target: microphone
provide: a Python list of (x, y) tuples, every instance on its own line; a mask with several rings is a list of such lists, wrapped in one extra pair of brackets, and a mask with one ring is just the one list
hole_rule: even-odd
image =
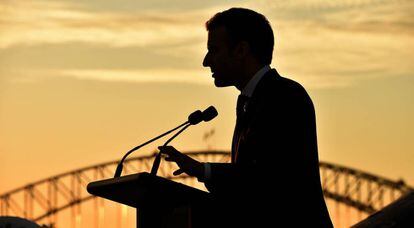
[(188, 121), (186, 121), (192, 125), (195, 125), (199, 123), (203, 120), (203, 112), (202, 112), (199, 110), (196, 111), (192, 113), (188, 116)]
[(188, 116), (188, 120), (180, 125), (156, 137), (140, 145), (135, 147), (127, 152), (123, 157), (120, 162), (119, 162), (114, 175), (114, 178), (119, 177), (120, 177), (123, 169), (123, 163), (127, 156), (133, 152), (134, 151), (160, 138), (165, 136), (178, 129), (186, 125), (188, 126), (193, 125), (195, 125), (199, 123), (205, 119), (205, 115), (204, 113), (206, 110), (202, 112), (200, 110), (196, 110), (196, 111), (192, 113)]
[(202, 112), (202, 115), (203, 121), (207, 122), (215, 118), (218, 114), (217, 110), (213, 106), (209, 106), (207, 109)]
[[(189, 123), (180, 130), (169, 139), (165, 142), (163, 146), (165, 146), (169, 143), (176, 137), (180, 134), (190, 126), (195, 125), (203, 121), (207, 122), (215, 118), (218, 114), (217, 110), (212, 106), (210, 106), (202, 112), (198, 110), (189, 115)], [(155, 158), (153, 164), (151, 171), (151, 175), (156, 175), (161, 161), (161, 153), (158, 153)], [(193, 114), (192, 120), (194, 120), (192, 124), (190, 121), (190, 116), (192, 116)]]

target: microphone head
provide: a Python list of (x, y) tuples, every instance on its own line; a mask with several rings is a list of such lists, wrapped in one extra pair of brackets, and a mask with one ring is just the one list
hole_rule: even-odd
[(195, 125), (199, 123), (203, 120), (204, 120), (203, 115), (203, 113), (199, 110), (196, 111), (192, 113), (188, 116), (188, 121), (191, 125)]
[(207, 122), (215, 118), (218, 114), (218, 113), (215, 107), (211, 106), (209, 107), (202, 112), (202, 120), (206, 122)]

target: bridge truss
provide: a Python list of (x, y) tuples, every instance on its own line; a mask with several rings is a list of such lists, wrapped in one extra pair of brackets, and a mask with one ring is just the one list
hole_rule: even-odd
[[(86, 185), (93, 181), (112, 177), (118, 161), (112, 161), (79, 169), (47, 178), (7, 192), (0, 195), (0, 216), (18, 216), (52, 227), (125, 227), (129, 224), (134, 224), (134, 221), (128, 221), (127, 217), (130, 209), (93, 196), (86, 192)], [(330, 213), (336, 227), (348, 227), (385, 206), (413, 189), (402, 181), (394, 181), (358, 170), (330, 163), (320, 162), (321, 182)], [(153, 155), (134, 157), (124, 161), (124, 175), (150, 170), (154, 159)], [(204, 190), (203, 186), (194, 178), (183, 175), (175, 177), (170, 174), (177, 168), (173, 163), (163, 162), (159, 170), (158, 175)], [(229, 152), (219, 151), (205, 151), (203, 152), (188, 152), (187, 154), (200, 161), (219, 162), (228, 162), (230, 158)], [(109, 225), (108, 218), (114, 213), (118, 217), (110, 219), (116, 224)], [(114, 208), (118, 208), (116, 212), (109, 212)], [(131, 218), (136, 214), (131, 212)]]

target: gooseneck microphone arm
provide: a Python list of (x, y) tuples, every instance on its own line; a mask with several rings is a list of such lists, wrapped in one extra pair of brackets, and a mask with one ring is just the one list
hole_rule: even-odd
[[(163, 146), (165, 146), (169, 143), (176, 137), (189, 127), (189, 126), (198, 124), (202, 121), (207, 122), (215, 118), (218, 114), (216, 109), (212, 106), (211, 106), (202, 112), (195, 112), (189, 116), (189, 120), (187, 125), (185, 126), (170, 138), (165, 142)], [(152, 175), (156, 175), (161, 161), (161, 153), (159, 152), (156, 156), (154, 160), (151, 172)]]
[[(144, 143), (132, 149), (126, 153), (118, 164), (114, 177), (115, 178), (120, 177), (122, 172), (123, 167), (123, 163), (127, 156), (133, 152), (134, 151), (158, 139), (186, 125), (193, 125), (197, 124), (206, 118), (203, 116), (207, 115), (205, 114), (199, 110), (197, 110), (189, 115), (187, 121), (175, 128), (171, 130)], [(182, 132), (181, 130), (180, 133)]]
[[(156, 175), (159, 167), (160, 166), (161, 158), (161, 153), (158, 153), (155, 158), (153, 164), (151, 171), (152, 176), (153, 175)], [(188, 124), (185, 126), (179, 131), (175, 134), (169, 139), (165, 142), (163, 146), (167, 146), (169, 142), (170, 142), (176, 137), (180, 134), (190, 126), (193, 124)]]
[(189, 127), (191, 124), (189, 124), (187, 125), (180, 130), (169, 139), (165, 142), (163, 146), (165, 146), (170, 142), (176, 137)]
[(178, 129), (190, 123), (187, 120), (186, 122), (180, 125), (175, 128), (168, 131), (163, 134), (156, 137), (140, 145), (135, 147), (126, 153), (118, 164), (114, 177), (114, 178), (119, 177), (120, 177), (123, 169), (123, 163), (127, 156), (136, 150), (160, 138), (165, 136)]
[[(165, 146), (186, 129), (191, 125), (195, 125), (203, 121), (207, 122), (216, 117), (218, 113), (214, 107), (211, 106), (202, 112), (198, 110), (192, 113), (188, 117), (188, 121), (187, 121), (173, 129), (166, 132), (161, 135), (154, 138), (140, 145), (135, 147), (126, 153), (120, 161), (116, 169), (115, 173), (114, 178), (120, 177), (122, 172), (123, 167), (123, 163), (127, 156), (131, 154), (132, 152), (137, 150), (142, 147), (174, 131), (182, 127), (176, 134), (166, 141)], [(161, 155), (159, 152), (156, 157), (152, 168), (151, 173), (156, 175), (160, 163)]]

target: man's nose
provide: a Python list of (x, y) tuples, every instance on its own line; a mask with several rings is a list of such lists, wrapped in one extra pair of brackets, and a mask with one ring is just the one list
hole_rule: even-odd
[(209, 57), (208, 53), (207, 53), (204, 58), (203, 61), (203, 63), (202, 63), (204, 67), (208, 67), (209, 65), (209, 59), (208, 55)]

